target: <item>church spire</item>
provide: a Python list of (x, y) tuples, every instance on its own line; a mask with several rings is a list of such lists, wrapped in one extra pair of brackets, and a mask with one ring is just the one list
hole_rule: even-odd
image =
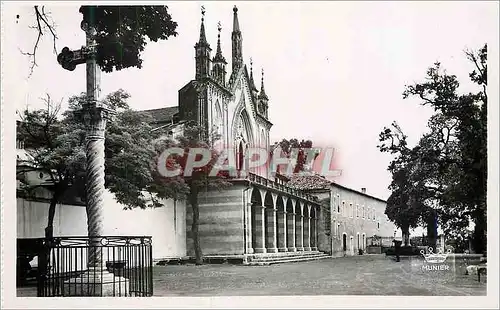
[(210, 65), (210, 55), (211, 49), (206, 39), (204, 23), (205, 11), (204, 5), (201, 8), (202, 19), (201, 17), (200, 35), (199, 40), (195, 45), (196, 57), (195, 55), (196, 63), (196, 79), (198, 80), (202, 78), (208, 77), (209, 73)]
[(233, 72), (242, 67), (243, 63), (242, 50), (242, 37), (239, 25), (238, 17), (237, 13), (239, 9), (234, 5), (233, 12), (233, 21), (232, 44), (232, 66)]
[(227, 63), (225, 59), (222, 54), (221, 46), (220, 42), (221, 30), (222, 30), (220, 21), (219, 20), (217, 27), (218, 25), (218, 34), (217, 47), (216, 54), (214, 58), (214, 61), (218, 61), (222, 62)]
[(261, 90), (259, 96), (260, 99), (265, 99), (267, 102), (268, 98), (265, 92), (264, 83), (264, 70), (262, 67), (261, 76), (262, 74), (261, 81)]
[(250, 86), (253, 93), (258, 93), (258, 91), (255, 84), (253, 74), (253, 61), (251, 57), (250, 60)]
[(241, 32), (239, 27), (238, 14), (237, 16), (238, 9), (235, 4), (235, 6), (233, 8), (233, 32)]
[(205, 9), (203, 5), (201, 8), (201, 13), (202, 13), (200, 31), (199, 44), (204, 44), (208, 45), (208, 43), (206, 39), (206, 37), (204, 23)]
[(220, 20), (218, 23), (218, 34), (217, 49), (216, 54), (212, 60), (213, 64), (212, 75), (213, 77), (220, 85), (225, 86), (225, 79), (226, 71), (225, 66), (227, 63), (222, 53), (220, 42), (220, 38), (221, 30), (222, 30)]

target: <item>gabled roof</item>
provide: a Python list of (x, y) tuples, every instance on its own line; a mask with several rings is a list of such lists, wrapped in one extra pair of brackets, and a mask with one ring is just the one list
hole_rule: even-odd
[(306, 175), (302, 175), (294, 174), (289, 177), (290, 180), (286, 183), (289, 186), (297, 189), (306, 190), (330, 190), (332, 182), (328, 180), (322, 176), (316, 174)]
[(138, 111), (139, 112), (149, 114), (153, 119), (155, 124), (171, 123), (175, 115), (179, 112), (179, 110), (178, 106), (173, 106), (171, 107), (167, 107), (163, 108), (146, 110)]

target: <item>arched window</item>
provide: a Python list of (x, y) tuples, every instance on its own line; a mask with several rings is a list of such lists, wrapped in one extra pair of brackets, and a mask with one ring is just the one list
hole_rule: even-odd
[(237, 157), (237, 161), (236, 166), (237, 164), (237, 170), (239, 171), (243, 170), (244, 166), (244, 150), (243, 143), (244, 142), (240, 141), (238, 146)]
[(220, 106), (218, 99), (215, 105), (215, 112), (213, 122), (213, 126), (215, 133), (215, 134), (219, 135), (218, 139), (222, 138), (223, 130), (223, 120), (222, 111), (220, 107)]

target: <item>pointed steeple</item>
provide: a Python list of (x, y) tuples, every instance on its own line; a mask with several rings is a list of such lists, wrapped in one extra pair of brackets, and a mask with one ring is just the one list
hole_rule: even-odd
[(233, 21), (232, 44), (232, 66), (233, 72), (242, 67), (243, 63), (242, 48), (242, 37), (239, 25), (238, 16), (237, 14), (238, 10), (236, 6), (234, 6), (233, 11)]
[(218, 34), (217, 47), (216, 54), (214, 57), (213, 61), (216, 62), (221, 62), (225, 64), (227, 64), (226, 60), (225, 59), (222, 54), (221, 46), (220, 41), (221, 29), (222, 31), (220, 20), (218, 23)]
[(201, 44), (205, 44), (208, 45), (208, 43), (206, 39), (206, 37), (204, 23), (205, 9), (203, 5), (201, 8), (202, 17), (201, 20), (200, 33), (199, 42), (198, 42), (201, 46)]
[(202, 16), (201, 21), (199, 41), (195, 44), (195, 48), (196, 54), (195, 53), (196, 65), (196, 73), (195, 78), (198, 80), (202, 78), (208, 77), (210, 68), (210, 55), (211, 49), (206, 39), (204, 23), (205, 9), (202, 5), (201, 10)]
[(253, 72), (253, 61), (251, 57), (250, 60), (250, 85), (252, 92), (256, 94), (258, 93), (258, 89), (257, 89), (254, 81)]
[(212, 60), (213, 64), (212, 72), (212, 76), (220, 85), (225, 86), (226, 67), (225, 69), (225, 67), (227, 63), (222, 53), (220, 42), (221, 27), (221, 23), (219, 21), (218, 24), (218, 34), (217, 49), (216, 54)]
[(262, 67), (261, 75), (262, 73), (261, 82), (261, 91), (260, 89), (259, 99), (265, 99), (267, 102), (268, 98), (268, 97), (265, 92), (264, 83), (264, 70)]
[(233, 33), (237, 32), (241, 32), (239, 27), (238, 14), (237, 16), (238, 9), (235, 4), (235, 6), (233, 8)]

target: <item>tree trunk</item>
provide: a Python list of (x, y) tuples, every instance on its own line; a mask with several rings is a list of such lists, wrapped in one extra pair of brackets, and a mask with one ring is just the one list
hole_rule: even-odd
[(199, 213), (198, 194), (198, 190), (195, 185), (191, 185), (190, 190), (189, 197), (189, 201), (191, 205), (192, 209), (192, 225), (191, 229), (194, 248), (195, 256), (195, 261), (196, 265), (203, 265), (203, 256), (200, 241), (198, 227), (199, 229)]
[(486, 233), (487, 227), (487, 223), (485, 213), (481, 208), (475, 213), (474, 220), (475, 226), (474, 228), (472, 244), (475, 253), (481, 254), (486, 251), (487, 243)]
[(430, 247), (436, 252), (437, 238), (437, 215), (435, 211), (436, 210), (430, 210), (427, 219), (427, 246)]
[(402, 235), (403, 243), (405, 247), (409, 246), (409, 226), (404, 226), (406, 227), (402, 227)]
[(52, 238), (53, 236), (53, 225), (55, 214), (56, 207), (59, 199), (60, 195), (59, 191), (56, 190), (53, 194), (53, 196), (51, 199), (48, 214), (48, 219), (47, 226), (45, 229), (45, 238)]

